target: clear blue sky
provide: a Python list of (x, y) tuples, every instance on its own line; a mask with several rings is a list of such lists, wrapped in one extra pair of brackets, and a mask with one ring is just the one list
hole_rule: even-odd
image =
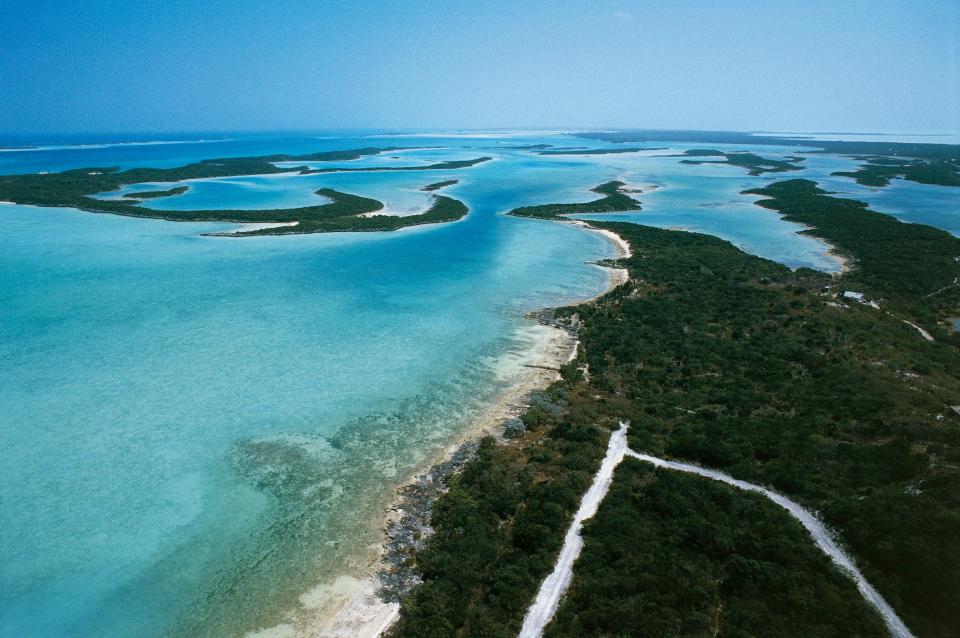
[(626, 127), (804, 131), (956, 132), (960, 127), (960, 3), (956, 0), (658, 1), (402, 1), (272, 2), (237, 0), (229, 2), (0, 0), (0, 133), (28, 133), (333, 128)]

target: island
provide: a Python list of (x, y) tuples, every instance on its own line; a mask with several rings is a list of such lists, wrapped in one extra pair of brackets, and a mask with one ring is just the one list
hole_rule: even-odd
[[(755, 190), (761, 206), (805, 225), (847, 259), (847, 269), (835, 275), (803, 268), (797, 270), (745, 253), (718, 237), (617, 222), (590, 222), (629, 241), (633, 253), (615, 263), (629, 271), (628, 281), (594, 301), (541, 314), (541, 321), (576, 332), (581, 346), (553, 386), (535, 394), (505, 440), (486, 438), (435, 503), (428, 533), (406, 558), (418, 577), (401, 593), (401, 617), (389, 635), (517, 635), (539, 585), (552, 570), (571, 519), (621, 421), (629, 423), (629, 449), (697, 465), (775, 490), (817, 513), (854, 557), (860, 570), (917, 636), (952, 637), (960, 604), (960, 521), (956, 516), (960, 483), (960, 395), (960, 341), (944, 321), (960, 302), (960, 239), (930, 226), (902, 223), (859, 202), (833, 197), (808, 180), (787, 180)], [(769, 498), (628, 457), (617, 467), (609, 493), (583, 531), (584, 546), (569, 589), (545, 635), (554, 637), (648, 634), (710, 636), (721, 630), (745, 634), (761, 624), (776, 635), (888, 635), (883, 618), (863, 597), (852, 580), (822, 553), (802, 526)], [(538, 207), (539, 211), (567, 211), (567, 204)]]
[(497, 147), (499, 148), (515, 150), (539, 150), (551, 148), (554, 146), (551, 144), (540, 143), (542, 144), (513, 145), (511, 146), (507, 146)]
[(584, 213), (598, 213), (617, 212), (642, 209), (639, 202), (627, 195), (626, 184), (621, 181), (614, 180), (601, 184), (590, 191), (602, 194), (602, 198), (590, 202), (567, 204), (551, 204), (520, 207), (509, 211), (509, 215), (521, 217), (530, 217), (542, 219), (561, 219), (566, 215)]
[(578, 149), (567, 149), (545, 150), (539, 152), (538, 155), (596, 155), (613, 154), (630, 153), (642, 151), (666, 150), (665, 147), (654, 148), (648, 147), (614, 147), (610, 148)]
[(416, 166), (403, 166), (399, 167), (387, 166), (353, 167), (337, 167), (314, 169), (305, 169), (300, 172), (303, 174), (308, 174), (338, 172), (367, 172), (374, 171), (378, 172), (401, 171), (442, 170), (452, 170), (472, 167), (478, 164), (492, 160), (493, 158), (486, 156), (467, 160), (450, 160), (427, 165)]
[(792, 156), (784, 160), (778, 160), (767, 158), (748, 152), (725, 152), (709, 149), (691, 149), (684, 152), (683, 157), (723, 157), (723, 160), (683, 159), (681, 163), (694, 165), (709, 164), (727, 164), (748, 169), (748, 175), (757, 176), (769, 172), (779, 172), (800, 170), (804, 167), (796, 165), (805, 159), (801, 157)]
[(450, 179), (430, 184), (425, 186), (420, 189), (423, 191), (430, 192), (438, 190), (459, 183), (459, 180), (455, 179)]
[(776, 136), (738, 132), (640, 130), (630, 131), (579, 133), (579, 137), (618, 143), (660, 142), (667, 141), (680, 142), (805, 147), (801, 152), (807, 154), (836, 154), (852, 156), (866, 163), (854, 172), (838, 172), (833, 174), (855, 178), (860, 184), (883, 187), (887, 185), (891, 177), (899, 177), (920, 183), (960, 187), (960, 145), (901, 142), (817, 140), (796, 136)]
[(395, 215), (376, 215), (375, 212), (383, 208), (383, 204), (375, 200), (338, 192), (330, 189), (322, 189), (316, 193), (335, 200), (330, 204), (317, 207), (317, 212), (309, 216), (303, 216), (296, 220), (297, 224), (259, 228), (252, 230), (227, 233), (231, 236), (241, 237), (260, 235), (277, 235), (328, 232), (349, 232), (394, 231), (403, 228), (426, 224), (434, 224), (456, 221), (466, 216), (469, 210), (465, 204), (453, 198), (442, 196), (434, 196), (433, 204), (423, 213), (403, 216)]
[(100, 199), (93, 195), (119, 190), (126, 186), (145, 183), (174, 183), (186, 180), (249, 175), (265, 175), (294, 172), (301, 174), (352, 171), (454, 170), (471, 167), (491, 157), (443, 162), (421, 166), (336, 168), (311, 169), (306, 166), (282, 168), (275, 164), (285, 162), (310, 162), (347, 160), (397, 149), (391, 148), (363, 148), (350, 150), (321, 152), (305, 155), (272, 155), (268, 156), (212, 159), (173, 168), (133, 168), (121, 171), (114, 167), (74, 169), (57, 173), (0, 175), (0, 200), (18, 204), (51, 207), (68, 207), (93, 212), (181, 221), (249, 222), (287, 224), (245, 232), (231, 233), (231, 236), (357, 231), (388, 231), (415, 225), (453, 221), (466, 215), (467, 207), (457, 200), (447, 197), (436, 197), (431, 207), (421, 214), (405, 216), (369, 215), (383, 209), (383, 204), (376, 200), (330, 189), (321, 189), (316, 193), (329, 199), (330, 203), (287, 209), (253, 210), (157, 210), (140, 206), (140, 200), (183, 194), (189, 186), (178, 186), (170, 189), (126, 194), (120, 199)]
[(862, 185), (882, 187), (887, 186), (892, 178), (898, 177), (919, 183), (948, 186), (960, 186), (960, 159), (937, 160), (907, 159), (876, 157), (860, 158), (866, 162), (857, 171), (838, 171), (832, 175), (851, 177)]
[(124, 199), (143, 199), (158, 198), (179, 195), (189, 191), (189, 186), (181, 186), (165, 190), (148, 191), (130, 192), (123, 195)]

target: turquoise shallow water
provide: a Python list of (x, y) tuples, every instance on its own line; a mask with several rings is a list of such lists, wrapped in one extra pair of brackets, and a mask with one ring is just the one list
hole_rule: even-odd
[[(329, 138), (292, 136), (239, 138), (215, 143), (109, 147), (2, 153), (0, 172), (120, 165), (173, 166), (203, 158), (385, 145), (442, 147), (356, 160), (360, 164), (423, 163), (493, 154), (495, 160), (467, 170), (256, 177), (195, 181), (187, 194), (148, 202), (152, 208), (264, 208), (315, 204), (317, 188), (330, 187), (382, 199), (393, 212), (412, 213), (430, 204), (421, 186), (455, 177), (460, 183), (443, 191), (468, 203), (472, 213), (460, 222), (387, 234), (347, 234), (233, 239), (202, 236), (231, 224), (189, 224), (0, 205), (0, 429), (6, 454), (1, 469), (0, 634), (15, 636), (92, 636), (233, 635), (280, 621), (302, 593), (331, 574), (357, 568), (351, 561), (376, 536), (375, 519), (385, 493), (465, 429), (467, 420), (508, 383), (539, 337), (523, 313), (592, 296), (607, 286), (607, 273), (587, 263), (613, 255), (607, 240), (566, 225), (505, 217), (500, 213), (522, 204), (592, 200), (591, 187), (613, 178), (661, 187), (639, 196), (645, 210), (622, 217), (639, 222), (711, 232), (789, 266), (836, 267), (825, 246), (738, 193), (767, 181), (732, 167), (679, 165), (677, 158), (626, 155), (547, 157), (505, 147), (540, 142), (573, 146), (602, 144), (567, 137), (485, 138)], [(802, 174), (857, 192), (851, 181), (826, 175), (848, 160), (821, 158)], [(916, 214), (910, 203), (928, 191), (899, 185), (887, 199)], [(943, 206), (931, 205), (925, 219), (944, 222)]]

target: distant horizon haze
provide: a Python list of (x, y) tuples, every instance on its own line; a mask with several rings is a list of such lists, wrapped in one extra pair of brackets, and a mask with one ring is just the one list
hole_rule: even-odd
[(323, 130), (607, 130), (640, 129), (811, 132), (960, 133), (960, 3), (949, 0), (815, 1), (799, 5), (778, 0), (738, 0), (722, 3), (615, 0), (508, 3), (503, 1), (447, 3), (431, 0), (342, 3), (296, 1), (274, 5), (238, 0), (225, 7), (202, 2), (108, 1), (80, 4), (7, 0), (0, 7), (0, 136)]

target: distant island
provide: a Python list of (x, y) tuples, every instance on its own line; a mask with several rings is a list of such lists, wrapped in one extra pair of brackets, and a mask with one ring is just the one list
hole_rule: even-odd
[[(296, 208), (260, 210), (157, 210), (139, 206), (141, 200), (179, 195), (187, 191), (188, 186), (179, 186), (166, 190), (143, 191), (124, 194), (121, 199), (99, 199), (92, 195), (118, 190), (129, 185), (248, 175), (270, 175), (294, 171), (303, 174), (355, 171), (406, 171), (451, 170), (467, 168), (492, 159), (488, 157), (440, 162), (423, 166), (331, 168), (310, 169), (307, 165), (284, 169), (275, 165), (281, 162), (314, 162), (351, 160), (398, 148), (364, 148), (299, 155), (280, 154), (256, 157), (211, 159), (175, 168), (134, 168), (122, 171), (112, 167), (75, 169), (57, 173), (0, 175), (0, 200), (25, 205), (77, 208), (84, 211), (180, 221), (197, 221), (275, 223), (284, 225), (231, 234), (235, 236), (324, 232), (389, 231), (415, 225), (453, 221), (467, 214), (467, 207), (457, 200), (447, 197), (436, 197), (431, 207), (423, 213), (409, 216), (371, 215), (384, 207), (379, 201), (330, 189), (321, 189), (316, 193), (331, 199), (330, 203)], [(457, 180), (433, 184), (435, 190)]]
[(814, 154), (838, 154), (854, 156), (867, 163), (856, 172), (838, 172), (833, 174), (855, 178), (860, 184), (885, 187), (893, 176), (920, 183), (951, 186), (960, 186), (960, 145), (898, 142), (816, 140), (793, 136), (754, 135), (749, 133), (716, 131), (642, 130), (591, 133), (578, 133), (579, 137), (616, 143), (665, 142), (767, 145), (772, 146), (802, 146), (817, 149), (803, 152)]
[(611, 154), (630, 153), (642, 151), (667, 150), (663, 147), (659, 148), (637, 147), (626, 147), (624, 148), (605, 148), (583, 149), (567, 149), (545, 150), (539, 152), (538, 155), (598, 155)]
[(689, 149), (682, 155), (686, 157), (722, 157), (722, 160), (700, 159), (682, 159), (681, 163), (694, 165), (711, 164), (727, 164), (747, 168), (750, 175), (755, 176), (768, 172), (778, 172), (798, 170), (802, 170), (802, 166), (796, 165), (804, 161), (804, 158), (795, 156), (790, 157), (785, 160), (778, 160), (766, 158), (747, 152), (725, 152), (709, 149)]

